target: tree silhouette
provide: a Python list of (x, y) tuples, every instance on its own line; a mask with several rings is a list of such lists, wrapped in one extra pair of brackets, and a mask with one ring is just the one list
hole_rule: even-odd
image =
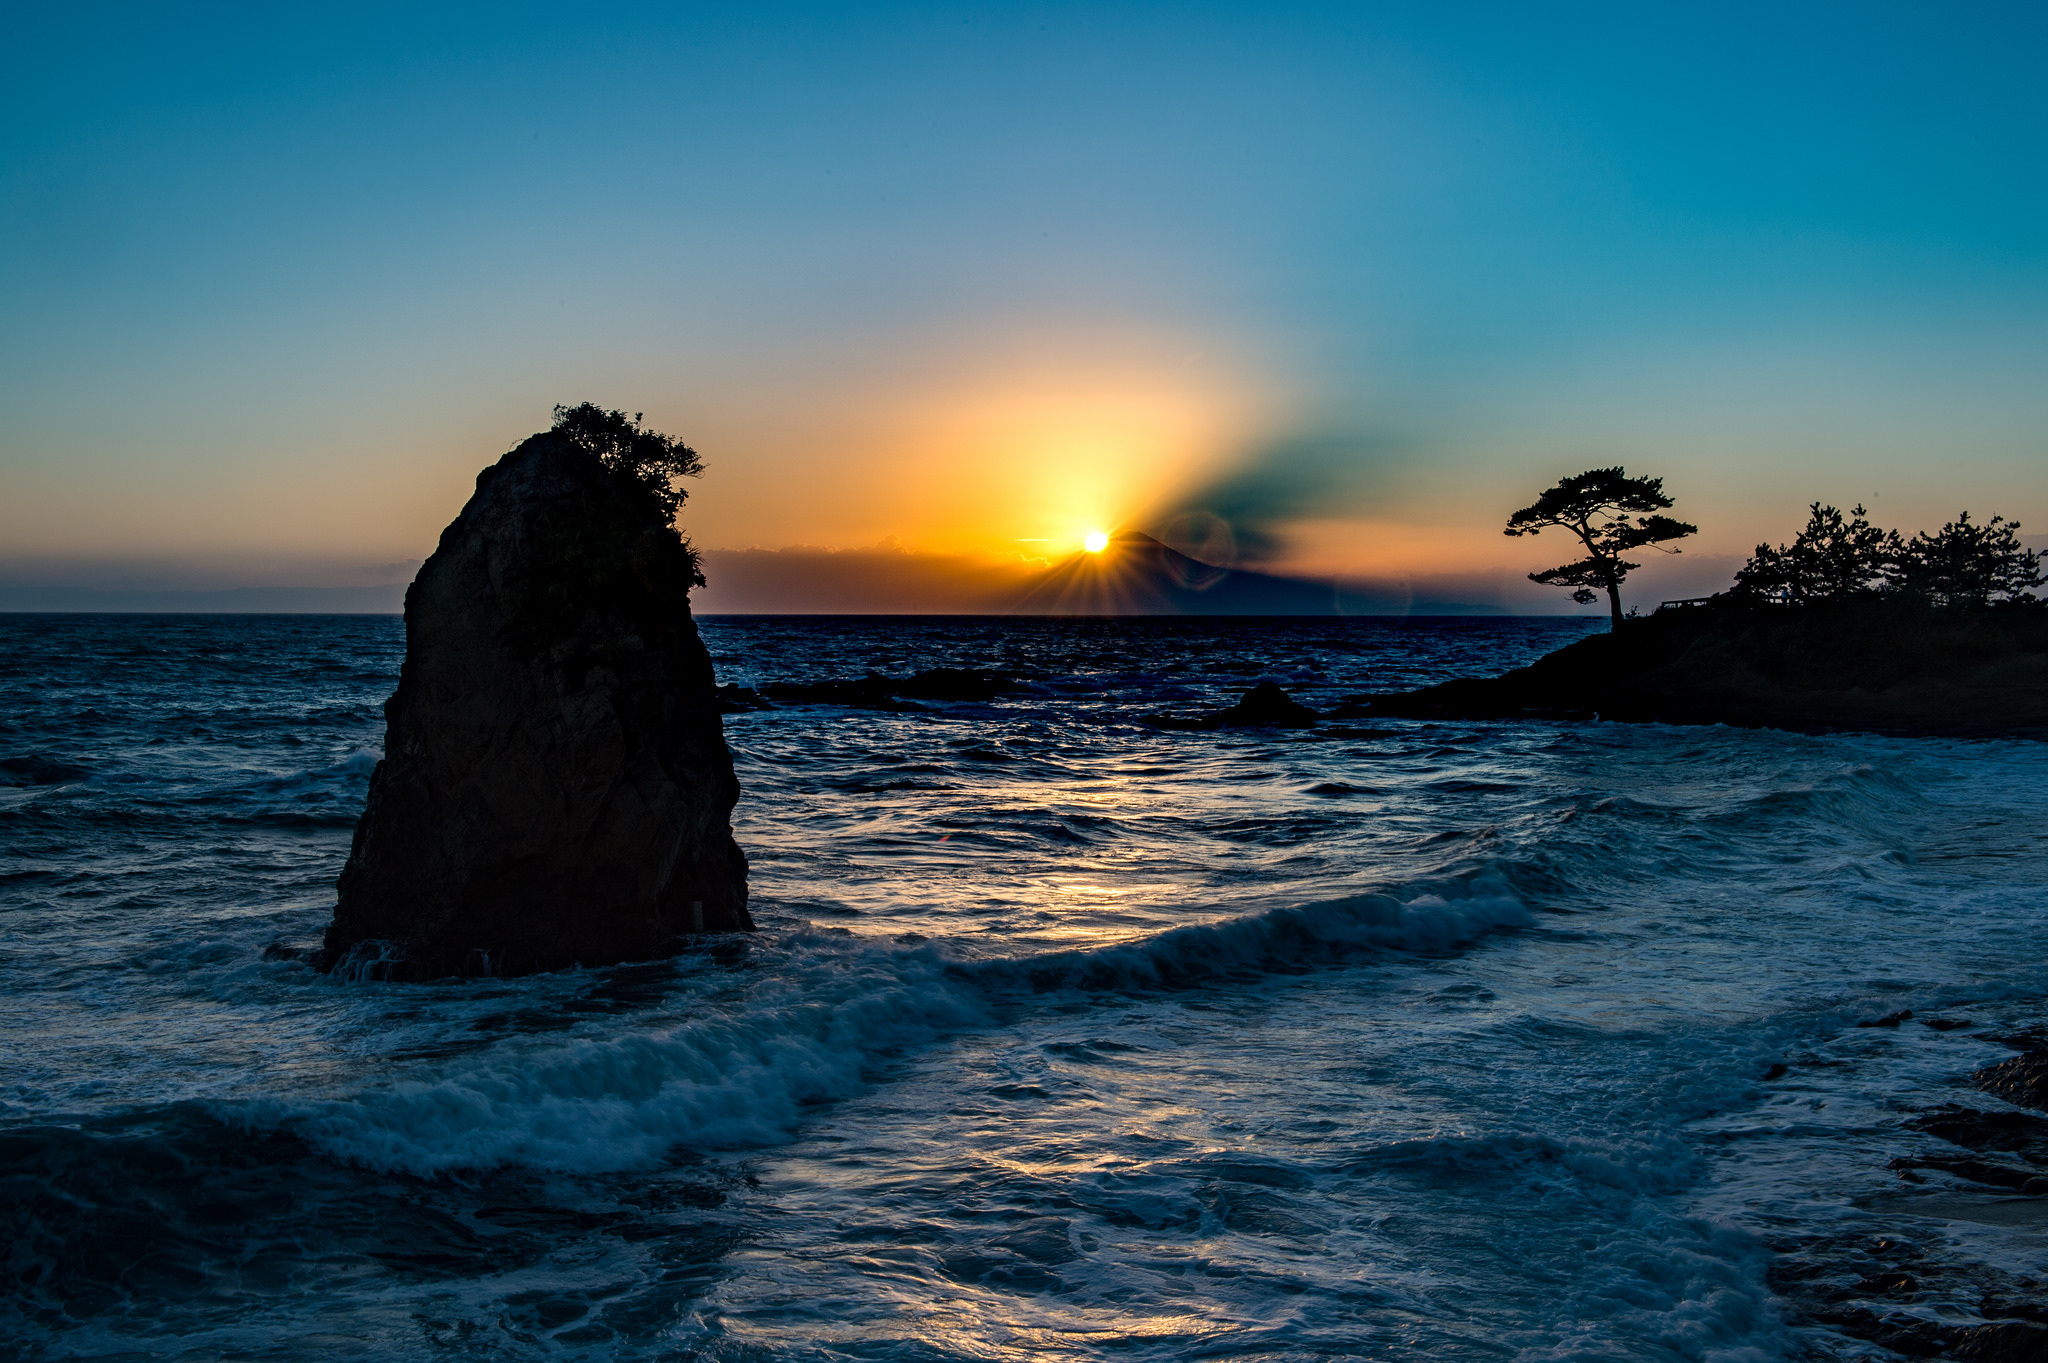
[(1735, 591), (1738, 595), (1769, 598), (1792, 603), (1839, 600), (1880, 595), (1893, 574), (1901, 542), (1896, 534), (1870, 524), (1865, 507), (1857, 505), (1845, 516), (1837, 507), (1811, 503), (1809, 521), (1790, 544), (1776, 548), (1760, 543), (1750, 561), (1736, 574)]
[(1973, 523), (1967, 510), (1934, 536), (1921, 532), (1909, 541), (1893, 533), (1890, 578), (1895, 589), (1934, 605), (1955, 608), (1983, 607), (1996, 600), (2022, 600), (2044, 582), (2038, 553), (2024, 548), (2016, 535), (2019, 525), (1994, 515), (1988, 523)]
[(1933, 535), (1922, 532), (1911, 538), (1869, 524), (1863, 506), (1853, 507), (1846, 517), (1836, 507), (1813, 503), (1808, 524), (1790, 544), (1774, 549), (1765, 543), (1736, 575), (1734, 596), (1796, 604), (1814, 604), (1883, 597), (1912, 600), (1931, 607), (1975, 609), (2000, 601), (2026, 600), (2044, 582), (2039, 554), (2022, 546), (2016, 534), (2019, 526), (1996, 515), (1987, 523), (1975, 523), (1966, 510)]
[(1588, 556), (1552, 569), (1529, 574), (1529, 581), (1572, 588), (1574, 601), (1587, 605), (1599, 599), (1596, 589), (1606, 592), (1610, 605), (1613, 629), (1621, 626), (1620, 586), (1628, 572), (1640, 566), (1621, 557), (1624, 553), (1697, 533), (1697, 527), (1656, 513), (1673, 505), (1659, 478), (1629, 478), (1622, 467), (1592, 470), (1560, 480), (1534, 503), (1511, 514), (1503, 532), (1511, 537), (1537, 534), (1548, 528), (1563, 528), (1578, 536)]
[(653, 500), (665, 523), (672, 523), (688, 492), (675, 484), (677, 479), (701, 475), (703, 465), (696, 452), (679, 440), (640, 426), (644, 414), (637, 413), (629, 418), (622, 410), (604, 410), (587, 401), (572, 408), (555, 405), (553, 432), (564, 435), (594, 455), (609, 470), (644, 491)]

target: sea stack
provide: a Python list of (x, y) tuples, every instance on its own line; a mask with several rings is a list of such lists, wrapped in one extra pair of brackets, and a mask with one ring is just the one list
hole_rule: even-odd
[(749, 931), (745, 861), (728, 823), (738, 792), (708, 657), (687, 606), (697, 561), (656, 496), (561, 428), (529, 439), (478, 476), (476, 490), (405, 594), (407, 649), (397, 692), (386, 704), (387, 737), (344, 870), (322, 960), (391, 978), (516, 974), (668, 956), (699, 932)]

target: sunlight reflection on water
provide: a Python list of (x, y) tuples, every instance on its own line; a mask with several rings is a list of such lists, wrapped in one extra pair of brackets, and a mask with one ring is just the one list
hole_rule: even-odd
[[(514, 1357), (1182, 1358), (1191, 1354), (1409, 1358), (1786, 1356), (1763, 1272), (1770, 1216), (1829, 1234), (1895, 1178), (1872, 1152), (1898, 1136), (1887, 1093), (1941, 1093), (1984, 1052), (1969, 1032), (1870, 1032), (1854, 1022), (1900, 1006), (1968, 1006), (1983, 1029), (2039, 1000), (2048, 861), (2038, 843), (2048, 764), (2039, 747), (1590, 725), (1392, 723), (1382, 736), (1162, 732), (1145, 715), (1224, 701), (1269, 674), (1312, 703), (1516, 663), (1583, 629), (1579, 622), (706, 621), (723, 679), (752, 684), (944, 665), (1011, 670), (1030, 690), (906, 715), (793, 706), (728, 720), (746, 795), (736, 815), (763, 933), (660, 963), (509, 981), (355, 987), (263, 953), (323, 926), (399, 655), (393, 621), (0, 621), (0, 756), (53, 778), (5, 794), (4, 1107), (9, 1234), (25, 1268), (6, 1323), (48, 1352), (263, 1351), (270, 1357), (330, 1357), (338, 1324), (388, 1358), (479, 1348)], [(1774, 1090), (1757, 1076), (1812, 1056)], [(144, 642), (147, 671), (112, 661)]]

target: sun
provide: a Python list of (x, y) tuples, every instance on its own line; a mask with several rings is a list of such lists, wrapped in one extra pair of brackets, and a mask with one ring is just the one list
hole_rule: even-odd
[(1089, 532), (1084, 538), (1084, 548), (1091, 553), (1100, 553), (1106, 548), (1109, 541), (1108, 533), (1097, 530)]

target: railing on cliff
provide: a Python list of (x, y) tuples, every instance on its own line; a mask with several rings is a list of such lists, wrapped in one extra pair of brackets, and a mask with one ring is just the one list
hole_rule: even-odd
[[(1670, 608), (1682, 608), (1709, 604), (1721, 599), (1724, 593), (1702, 597), (1667, 600), (1660, 602), (1658, 610)], [(1793, 598), (1785, 596), (1756, 596), (1748, 599), (1758, 604), (1771, 605), (1793, 605)]]

